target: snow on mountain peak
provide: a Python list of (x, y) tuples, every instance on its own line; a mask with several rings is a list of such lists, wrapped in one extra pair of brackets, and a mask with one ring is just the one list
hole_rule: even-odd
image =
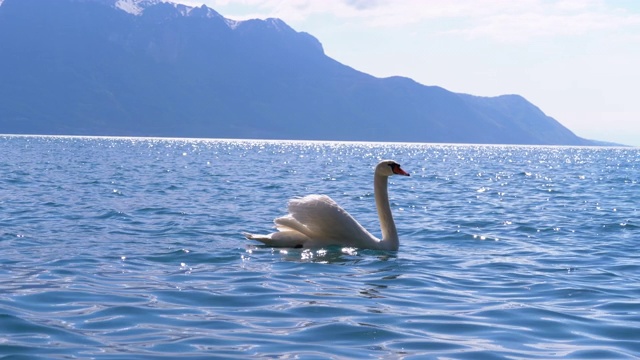
[(146, 7), (157, 4), (163, 2), (160, 0), (117, 0), (114, 5), (117, 8), (126, 12), (137, 16), (141, 15), (145, 8)]
[(139, 6), (139, 4), (133, 0), (119, 0), (115, 3), (115, 7), (120, 9), (128, 13), (135, 15), (141, 15), (143, 8)]
[(227, 26), (233, 30), (235, 30), (237, 26), (242, 22), (225, 18), (225, 23), (226, 21)]
[(194, 16), (211, 18), (222, 17), (216, 11), (204, 5), (200, 7), (193, 7), (175, 3), (165, 0), (111, 0), (114, 7), (133, 15), (140, 16), (148, 7), (162, 3), (169, 4), (173, 6), (182, 16)]

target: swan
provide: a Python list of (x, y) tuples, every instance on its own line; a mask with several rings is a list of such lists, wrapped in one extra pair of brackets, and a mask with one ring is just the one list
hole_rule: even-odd
[(374, 174), (374, 195), (382, 233), (382, 239), (378, 239), (357, 222), (352, 216), (328, 196), (315, 194), (291, 199), (288, 204), (288, 214), (273, 220), (278, 231), (265, 235), (243, 233), (247, 239), (260, 241), (266, 245), (276, 247), (307, 248), (317, 248), (335, 245), (358, 248), (397, 251), (399, 246), (399, 241), (395, 224), (391, 212), (388, 195), (388, 177), (394, 175), (411, 176), (404, 171), (399, 164), (392, 160), (383, 160), (376, 166)]

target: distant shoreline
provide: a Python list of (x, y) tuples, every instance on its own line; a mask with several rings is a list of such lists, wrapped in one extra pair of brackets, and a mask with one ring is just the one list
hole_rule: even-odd
[(170, 141), (190, 141), (223, 142), (269, 143), (314, 144), (345, 144), (400, 145), (423, 146), (447, 146), (445, 147), (455, 146), (508, 147), (558, 148), (640, 148), (640, 146), (634, 146), (603, 142), (598, 142), (604, 145), (543, 145), (521, 144), (493, 144), (471, 143), (440, 143), (418, 142), (397, 142), (346, 140), (316, 140), (294, 139), (270, 139), (248, 138), (207, 138), (185, 137), (142, 136), (97, 135), (81, 135), (25, 134), (0, 134), (0, 137), (20, 137), (43, 138), (64, 138), (87, 139), (137, 140)]

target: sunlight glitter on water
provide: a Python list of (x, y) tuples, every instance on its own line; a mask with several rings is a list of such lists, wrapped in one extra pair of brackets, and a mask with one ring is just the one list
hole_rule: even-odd
[[(292, 357), (311, 358), (633, 358), (640, 353), (639, 323), (640, 259), (637, 254), (640, 150), (628, 148), (586, 148), (296, 142), (189, 139), (26, 137), (1, 137), (0, 240), (3, 246), (0, 274), (0, 356), (117, 359), (191, 356), (202, 358)], [(402, 244), (398, 253), (346, 248), (313, 249), (272, 249), (244, 239), (242, 231), (272, 231), (273, 219), (285, 213), (288, 199), (313, 193), (329, 194), (371, 232), (379, 234), (371, 183), (374, 164), (387, 157), (399, 161), (412, 177), (388, 184), (391, 204)]]

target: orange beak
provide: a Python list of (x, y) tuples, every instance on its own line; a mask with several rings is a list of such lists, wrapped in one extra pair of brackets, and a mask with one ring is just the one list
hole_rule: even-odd
[(410, 176), (410, 174), (406, 172), (398, 165), (399, 166), (393, 166), (392, 169), (394, 174), (406, 176)]

